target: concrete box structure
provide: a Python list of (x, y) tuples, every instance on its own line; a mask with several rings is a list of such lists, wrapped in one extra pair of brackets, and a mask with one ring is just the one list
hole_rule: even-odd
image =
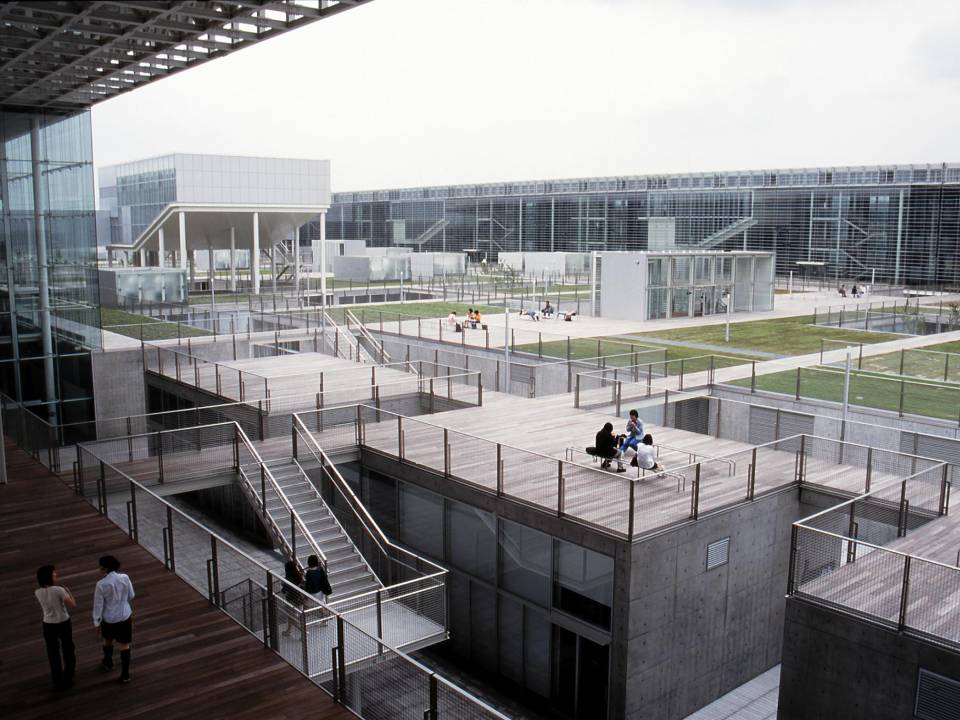
[(102, 306), (110, 307), (122, 306), (125, 301), (183, 303), (187, 302), (187, 271), (175, 268), (146, 268), (128, 267), (103, 269), (99, 269), (100, 298)]
[(499, 252), (498, 257), (498, 264), (529, 277), (538, 278), (588, 273), (590, 262), (590, 254), (583, 252)]
[(644, 320), (677, 317), (695, 317), (726, 312), (732, 293), (733, 312), (773, 310), (775, 254), (752, 252), (717, 252), (643, 251), (639, 252), (603, 252), (597, 254), (597, 281), (600, 307), (595, 309), (594, 315), (620, 319)]

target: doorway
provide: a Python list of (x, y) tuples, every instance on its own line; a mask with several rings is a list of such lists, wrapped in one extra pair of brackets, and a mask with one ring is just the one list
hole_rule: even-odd
[(608, 697), (609, 647), (595, 643), (559, 626), (554, 626), (554, 701), (568, 718), (599, 720), (607, 717)]

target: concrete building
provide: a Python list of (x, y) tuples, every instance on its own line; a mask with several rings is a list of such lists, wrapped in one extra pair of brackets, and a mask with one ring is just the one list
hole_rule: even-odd
[(602, 252), (596, 254), (596, 279), (595, 294), (600, 306), (594, 305), (594, 315), (613, 318), (646, 320), (679, 317), (697, 317), (726, 313), (729, 307), (732, 312), (772, 311), (774, 303), (774, 275), (775, 259), (772, 253), (742, 252), (707, 252), (644, 251), (640, 252)]
[(415, 241), (422, 250), (471, 250), (493, 263), (501, 252), (571, 252), (665, 250), (750, 250), (776, 253), (778, 275), (800, 270), (798, 263), (813, 263), (826, 278), (905, 284), (960, 285), (960, 226), (956, 209), (960, 191), (960, 164), (947, 162), (931, 164), (763, 169), (676, 174), (573, 178), (373, 190), (336, 193), (327, 219), (331, 238), (360, 239), (375, 247), (401, 244), (394, 230), (402, 225), (404, 242)]
[(178, 267), (189, 272), (192, 286), (195, 280), (198, 254), (206, 255), (204, 266), (208, 271), (217, 266), (218, 256), (225, 256), (230, 272), (225, 287), (236, 291), (241, 258), (247, 260), (249, 287), (257, 295), (260, 290), (262, 265), (269, 265), (271, 281), (286, 272), (299, 284), (302, 263), (300, 228), (316, 217), (322, 232), (313, 243), (310, 271), (321, 272), (325, 245), (323, 236), (324, 216), (330, 201), (330, 161), (297, 159), (175, 154), (103, 168), (100, 173), (101, 206), (110, 213), (110, 239), (106, 244), (110, 261), (115, 253), (122, 253), (141, 266)]

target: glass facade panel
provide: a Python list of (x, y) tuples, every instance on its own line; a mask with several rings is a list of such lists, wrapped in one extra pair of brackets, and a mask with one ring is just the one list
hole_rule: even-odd
[(554, 606), (600, 627), (609, 628), (612, 607), (614, 562), (612, 558), (580, 546), (561, 540), (556, 540), (558, 567), (554, 593)]
[(869, 281), (875, 269), (877, 282), (960, 284), (960, 168), (937, 165), (923, 168), (829, 168), (818, 171), (775, 170), (749, 174), (611, 178), (411, 189), (404, 192), (411, 197), (390, 205), (390, 191), (336, 194), (328, 219), (328, 238), (365, 239), (374, 247), (391, 244), (391, 219), (406, 219), (408, 236), (429, 227), (431, 221), (446, 220), (448, 225), (424, 244), (423, 249), (456, 251), (474, 247), (494, 261), (499, 251), (536, 250), (543, 251), (646, 250), (649, 219), (673, 219), (676, 249), (745, 250), (774, 251), (779, 274), (798, 270), (797, 261), (823, 261), (826, 276)]
[(448, 500), (446, 506), (447, 528), (447, 562), (471, 575), (491, 582), (495, 581), (497, 542), (495, 530), (496, 522), (493, 515), (463, 504)]
[(0, 337), (0, 364), (6, 365), (0, 373), (0, 391), (17, 400), (30, 404), (33, 411), (49, 422), (57, 423), (68, 413), (63, 403), (70, 402), (69, 416), (76, 417), (79, 411), (91, 408), (93, 392), (90, 349), (101, 346), (97, 273), (90, 112), (61, 116), (32, 113), (0, 112), (0, 206), (2, 213), (0, 228), (0, 311), (3, 333)]
[(550, 595), (552, 545), (549, 536), (522, 525), (501, 519), (501, 584), (506, 590), (545, 607), (549, 605)]
[(434, 558), (443, 559), (443, 502), (440, 496), (407, 483), (401, 483), (399, 495), (399, 515), (400, 531), (399, 535), (401, 542)]

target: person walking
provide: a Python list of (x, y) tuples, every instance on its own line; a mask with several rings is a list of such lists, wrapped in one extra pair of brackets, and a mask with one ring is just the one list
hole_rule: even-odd
[(129, 667), (131, 654), (130, 647), (132, 640), (132, 601), (135, 595), (131, 580), (126, 574), (120, 573), (120, 561), (112, 555), (105, 555), (99, 559), (99, 568), (103, 577), (97, 582), (94, 595), (93, 618), (94, 625), (103, 641), (103, 657), (100, 668), (109, 673), (113, 668), (113, 654), (114, 644), (118, 646), (121, 662), (120, 683), (126, 683), (130, 681)]
[(54, 688), (58, 690), (68, 690), (72, 684), (76, 663), (75, 648), (72, 636), (72, 623), (67, 608), (76, 608), (77, 603), (69, 589), (59, 584), (55, 565), (44, 565), (37, 570), (38, 588), (35, 595), (43, 611), (43, 634)]
[(316, 595), (322, 593), (322, 601), (326, 602), (326, 599), (332, 592), (328, 577), (325, 571), (319, 562), (319, 558), (315, 555), (310, 555), (307, 560), (308, 568), (304, 578), (305, 590), (312, 595)]
[[(283, 585), (282, 592), (284, 597), (297, 612), (303, 609), (303, 596), (300, 590), (304, 585), (304, 577), (299, 567), (295, 561), (287, 560), (284, 566), (284, 575), (287, 582)], [(295, 622), (294, 613), (286, 610), (284, 614), (287, 620), (286, 629), (281, 633), (285, 637), (290, 636), (294, 627), (300, 627), (299, 622)]]

